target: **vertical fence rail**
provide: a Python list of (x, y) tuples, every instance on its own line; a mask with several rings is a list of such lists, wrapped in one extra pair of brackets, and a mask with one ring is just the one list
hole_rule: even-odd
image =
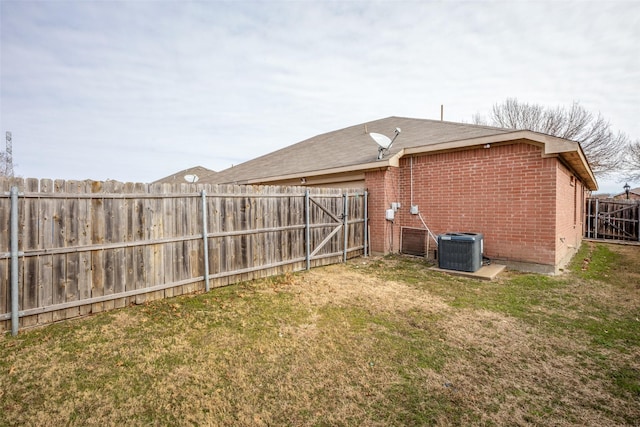
[(594, 234), (594, 238), (597, 239), (598, 237), (598, 220), (597, 220), (599, 213), (599, 201), (600, 200), (596, 199), (595, 204), (595, 221)]
[(368, 248), (369, 250), (368, 220), (368, 193), (366, 190), (364, 193), (364, 210), (363, 214), (364, 218), (363, 239), (363, 247), (364, 245), (363, 254), (365, 258), (369, 256)]
[(587, 238), (591, 238), (593, 237), (592, 226), (592, 222), (593, 220), (591, 215), (592, 209), (592, 204), (588, 198), (587, 201), (587, 221), (585, 221), (586, 225), (586, 236)]
[(343, 262), (347, 262), (348, 242), (348, 220), (349, 216), (348, 205), (348, 195), (345, 193), (343, 196), (343, 220), (344, 234), (343, 257)]
[(208, 238), (207, 215), (207, 211), (206, 190), (202, 190), (201, 194), (202, 202), (202, 234), (203, 236), (204, 270), (205, 292), (210, 292), (209, 263)]
[(10, 239), (11, 265), (10, 269), (11, 273), (11, 323), (12, 335), (15, 336), (18, 334), (19, 322), (19, 311), (18, 278), (18, 194), (18, 187), (12, 186), (10, 190), (11, 205), (10, 226)]
[(12, 181), (0, 179), (0, 188), (8, 192), (0, 205), (0, 298), (0, 330), (10, 329), (15, 336), (19, 329), (182, 294), (224, 286), (241, 281), (341, 262), (368, 252), (366, 193), (336, 189), (289, 187), (250, 187), (193, 184), (163, 185), (86, 181), (40, 180), (32, 179)]
[(310, 246), (311, 242), (310, 241), (310, 196), (308, 188), (305, 192), (305, 250), (306, 266), (306, 270), (310, 270), (311, 251)]

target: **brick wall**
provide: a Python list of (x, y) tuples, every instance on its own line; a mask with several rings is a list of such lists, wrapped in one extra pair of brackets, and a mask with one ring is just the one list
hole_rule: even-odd
[(586, 194), (585, 186), (564, 166), (559, 161), (556, 166), (557, 170), (556, 193), (556, 225), (557, 229), (556, 242), (556, 257), (555, 262), (557, 266), (562, 267), (566, 264), (575, 253), (581, 244), (583, 233), (584, 210)]
[(396, 225), (423, 227), (420, 218), (408, 212), (411, 201), (411, 184), (413, 180), (413, 204), (417, 205), (424, 220), (434, 234), (459, 231), (484, 233), (484, 254), (491, 258), (546, 265), (556, 265), (556, 230), (555, 225), (558, 207), (555, 196), (558, 159), (541, 157), (541, 148), (527, 143), (518, 143), (507, 145), (493, 145), (489, 149), (482, 148), (420, 156), (401, 159), (399, 173), (401, 210), (396, 214)]
[(399, 168), (391, 167), (386, 169), (366, 173), (365, 176), (366, 187), (369, 193), (368, 205), (368, 209), (370, 233), (370, 247), (372, 252), (377, 253), (387, 253), (397, 251), (398, 246), (397, 242), (399, 238), (399, 228), (393, 224), (398, 222), (396, 221), (392, 222), (385, 220), (385, 211), (390, 208), (391, 203), (399, 200), (400, 191), (399, 184)]

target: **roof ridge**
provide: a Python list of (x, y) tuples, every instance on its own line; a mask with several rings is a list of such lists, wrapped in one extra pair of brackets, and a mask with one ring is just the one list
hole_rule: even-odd
[(478, 124), (463, 122), (458, 122), (454, 121), (433, 119), (416, 117), (396, 116), (390, 116), (389, 118), (393, 118), (411, 120), (416, 120), (434, 123), (439, 123), (451, 125), (462, 126), (466, 126), (491, 130), (511, 131), (516, 129), (509, 128), (505, 128), (482, 124)]

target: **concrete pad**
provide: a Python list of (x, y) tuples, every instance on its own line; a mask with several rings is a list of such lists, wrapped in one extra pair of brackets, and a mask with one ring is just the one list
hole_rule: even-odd
[(498, 264), (492, 264), (488, 265), (485, 265), (475, 272), (470, 272), (451, 270), (441, 269), (437, 267), (432, 267), (431, 270), (454, 275), (488, 281), (494, 280), (496, 276), (505, 270), (506, 266)]

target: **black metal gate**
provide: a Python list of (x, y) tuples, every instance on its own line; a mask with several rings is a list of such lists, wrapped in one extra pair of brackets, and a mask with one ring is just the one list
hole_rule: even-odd
[(627, 241), (640, 241), (640, 202), (633, 200), (625, 200), (603, 199), (591, 198), (587, 199), (585, 213), (585, 237), (592, 239), (601, 239)]

